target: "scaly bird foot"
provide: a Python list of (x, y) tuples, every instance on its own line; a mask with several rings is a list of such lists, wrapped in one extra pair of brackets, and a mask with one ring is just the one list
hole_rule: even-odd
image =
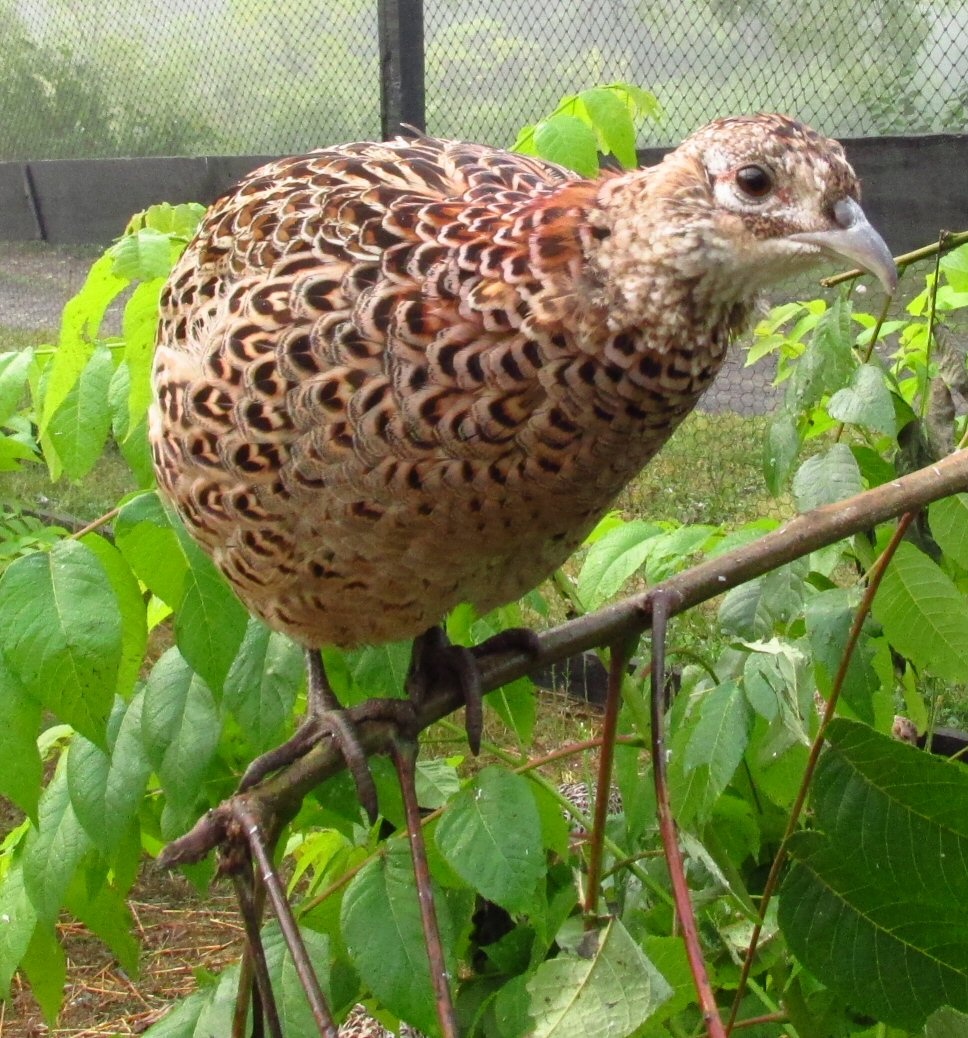
[(290, 765), (301, 758), (324, 737), (330, 736), (339, 748), (356, 785), (358, 797), (372, 824), (378, 816), (378, 802), (376, 788), (368, 764), (367, 756), (361, 745), (355, 729), (331, 689), (318, 651), (307, 650), (308, 681), (306, 717), (292, 737), (280, 746), (262, 755), (249, 765), (240, 782), (238, 791), (243, 792), (261, 781), (270, 774)]
[(496, 634), (479, 645), (470, 648), (451, 644), (442, 627), (433, 627), (414, 640), (413, 651), (405, 685), (407, 693), (414, 702), (418, 702), (438, 683), (455, 682), (461, 690), (465, 702), (467, 735), (472, 754), (479, 754), (483, 728), (483, 695), (479, 662), (487, 657), (517, 651), (535, 655), (541, 647), (537, 635), (527, 628), (510, 628)]

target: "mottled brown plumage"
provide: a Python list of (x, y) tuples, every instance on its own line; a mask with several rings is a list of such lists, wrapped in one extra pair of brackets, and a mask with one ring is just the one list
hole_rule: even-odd
[(731, 339), (746, 324), (758, 289), (835, 251), (863, 262), (887, 282), (893, 269), (886, 248), (862, 217), (856, 180), (839, 145), (782, 116), (723, 119), (693, 135), (656, 167), (586, 181), (548, 162), (479, 146), (427, 138), (341, 146), (263, 166), (215, 204), (174, 271), (163, 295), (150, 434), (160, 483), (193, 535), (209, 552), (251, 610), (307, 647), (374, 643), (418, 635), (463, 600), (483, 611), (522, 595), (567, 558), (624, 486), (659, 449), (715, 377)]

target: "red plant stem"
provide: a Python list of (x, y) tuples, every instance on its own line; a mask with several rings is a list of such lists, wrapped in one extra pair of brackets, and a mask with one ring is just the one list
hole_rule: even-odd
[(242, 800), (235, 800), (235, 815), (244, 828), (245, 836), (292, 958), (298, 976), (320, 1034), (324, 1038), (338, 1038), (338, 1032), (310, 961), (308, 952), (286, 896), (282, 883), (266, 847), (262, 827), (253, 814), (247, 809)]
[(610, 648), (610, 663), (605, 715), (602, 730), (594, 816), (585, 902), (583, 907), (586, 921), (590, 921), (597, 911), (602, 870), (605, 830), (607, 821), (618, 719), (622, 700), (622, 684), (632, 646), (638, 637), (613, 644)]
[(803, 776), (784, 834), (768, 875), (761, 898), (757, 922), (754, 926), (727, 1024), (727, 1033), (732, 1031), (749, 976), (767, 911), (787, 856), (787, 845), (797, 826), (805, 804), (823, 745), (826, 730), (833, 717), (851, 659), (867, 616), (886, 569), (917, 512), (908, 512), (901, 517), (889, 543), (873, 568), (868, 586), (858, 607), (818, 730), (813, 742)]
[(459, 1038), (456, 1023), (456, 1019), (433, 899), (431, 879), (424, 840), (415, 782), (415, 771), (418, 746), (415, 738), (400, 737), (392, 742), (391, 754), (400, 782), (422, 923), (432, 983), (436, 999), (438, 1020), (443, 1038)]
[(708, 1038), (727, 1038), (704, 963), (695, 915), (693, 911), (669, 796), (665, 740), (665, 633), (672, 606), (670, 594), (657, 592), (652, 597), (651, 723), (653, 776), (656, 793), (659, 827), (690, 968), (696, 989)]

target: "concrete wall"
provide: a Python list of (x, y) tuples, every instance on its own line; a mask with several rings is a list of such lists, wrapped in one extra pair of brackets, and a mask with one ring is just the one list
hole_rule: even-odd
[[(46, 241), (53, 244), (74, 243), (107, 244), (122, 232), (131, 214), (159, 201), (209, 203), (245, 173), (267, 160), (264, 155), (198, 158), (147, 158), (0, 163), (0, 241)], [(848, 155), (862, 179), (865, 209), (896, 255), (935, 240), (940, 230), (968, 230), (968, 136), (938, 135), (904, 138), (869, 138), (844, 141)], [(663, 152), (649, 149), (640, 156), (647, 163), (657, 161)]]

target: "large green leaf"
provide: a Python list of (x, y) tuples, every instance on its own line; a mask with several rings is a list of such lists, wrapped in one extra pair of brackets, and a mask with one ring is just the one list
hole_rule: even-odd
[(801, 440), (796, 421), (787, 411), (781, 410), (770, 419), (764, 445), (763, 465), (765, 479), (770, 492), (776, 495), (780, 494), (791, 474), (801, 446)]
[(96, 555), (114, 590), (121, 620), (121, 658), (118, 669), (117, 692), (125, 697), (129, 696), (140, 673), (147, 645), (147, 621), (145, 601), (137, 579), (127, 562), (113, 545), (97, 534), (91, 533), (82, 538), (82, 543)]
[[(424, 1031), (436, 1033), (438, 1025), (411, 858), (407, 846), (401, 841), (393, 841), (387, 847), (387, 852), (364, 867), (352, 881), (344, 896), (341, 913), (343, 937), (363, 981), (378, 1000), (394, 1013)], [(455, 976), (454, 928), (445, 900), (435, 895), (434, 900), (448, 974)]]
[(10, 982), (21, 963), (37, 926), (37, 912), (26, 890), (22, 862), (13, 863), (0, 881), (0, 920), (4, 921), (0, 929), (0, 998), (8, 999), (10, 994)]
[(193, 669), (204, 678), (215, 695), (220, 697), (226, 677), (244, 638), (248, 619), (245, 609), (207, 555), (183, 534), (182, 543), (189, 565), (185, 578), (185, 591), (175, 617), (175, 634), (178, 647)]
[(653, 541), (664, 532), (659, 525), (641, 520), (632, 520), (610, 530), (592, 544), (582, 566), (578, 579), (578, 593), (586, 608), (594, 609), (616, 594), (624, 584), (644, 563), (653, 547)]
[(944, 679), (961, 682), (968, 681), (968, 603), (952, 582), (934, 562), (910, 543), (900, 544), (885, 573), (873, 603), (873, 615), (880, 622), (891, 645), (919, 667)]
[(52, 413), (46, 428), (46, 433), (67, 475), (74, 479), (81, 479), (90, 472), (103, 450), (111, 423), (108, 394), (114, 368), (112, 353), (106, 346), (97, 346), (57, 409)]
[(614, 91), (606, 88), (596, 87), (582, 91), (577, 97), (587, 112), (597, 136), (599, 150), (606, 154), (612, 153), (626, 169), (634, 168), (637, 164), (635, 145), (635, 129), (627, 103)]
[(612, 919), (600, 930), (588, 930), (572, 953), (565, 951), (540, 965), (527, 985), (531, 1000), (530, 1012), (535, 1024), (530, 1038), (625, 1038), (641, 1026), (672, 993), (671, 988), (655, 969), (618, 919)]
[(698, 722), (682, 729), (682, 736), (675, 737), (670, 782), (677, 820), (685, 826), (694, 818), (707, 821), (716, 800), (726, 788), (745, 753), (752, 723), (752, 712), (742, 688), (733, 680), (718, 686), (704, 695), (700, 706)]
[(154, 350), (155, 335), (159, 319), (159, 302), (161, 290), (164, 284), (164, 277), (158, 277), (138, 285), (125, 305), (122, 330), (125, 343), (124, 359), (130, 372), (127, 429), (134, 430), (144, 418), (151, 400), (150, 372)]
[(495, 767), (488, 767), (478, 774), (473, 784), (452, 800), (435, 830), (436, 846), (452, 868), (470, 886), (483, 896), (512, 912), (525, 912), (534, 905), (537, 884), (545, 871), (540, 818), (529, 783), (522, 777)]
[(0, 353), (0, 425), (6, 422), (23, 401), (29, 372), (34, 356), (32, 347), (22, 350)]
[(128, 284), (128, 280), (115, 274), (113, 258), (106, 253), (93, 264), (79, 293), (68, 302), (63, 310), (58, 347), (50, 363), (40, 424), (40, 435), (45, 434), (49, 423), (79, 378), (93, 352), (93, 345), (105, 312), (111, 302)]
[(929, 506), (929, 519), (932, 534), (944, 553), (964, 568), (968, 570), (968, 493), (962, 493), (938, 501)]
[(836, 443), (825, 451), (810, 458), (802, 464), (794, 476), (792, 490), (799, 511), (803, 512), (842, 500), (861, 492), (863, 488), (859, 467), (850, 447), (842, 443)]
[(186, 551), (157, 493), (150, 491), (134, 497), (123, 506), (114, 524), (116, 544), (133, 571), (147, 587), (173, 609), (179, 608), (185, 592), (186, 577), (189, 567)]
[(123, 656), (123, 632), (117, 597), (98, 558), (87, 546), (72, 540), (57, 541), (50, 553), (39, 552), (14, 560), (0, 579), (0, 649), (5, 654), (7, 665), (31, 695), (94, 742), (103, 743), (105, 722), (111, 707)]
[(181, 831), (194, 821), (195, 809), (201, 794), (201, 786), (216, 751), (221, 731), (221, 724), (211, 691), (203, 679), (193, 671), (175, 647), (167, 651), (155, 665), (147, 681), (142, 711), (141, 728), (146, 754), (160, 780), (167, 797), (165, 824), (166, 833), (170, 835)]
[(733, 589), (724, 597), (719, 610), (719, 621), (727, 633), (751, 640), (772, 636), (777, 625), (786, 625), (799, 613), (806, 593), (806, 578), (809, 572), (808, 560), (800, 559)]
[(823, 753), (815, 781), (813, 801), (815, 831), (798, 833), (789, 846), (794, 862), (781, 891), (779, 922), (793, 951), (824, 984), (841, 994), (852, 1005), (891, 1025), (920, 1029), (931, 1012), (944, 1005), (968, 1011), (968, 830), (968, 773), (957, 764), (928, 755), (852, 721), (837, 720), (828, 729), (829, 748)]
[(849, 385), (837, 391), (828, 401), (828, 412), (834, 418), (842, 422), (864, 426), (893, 437), (896, 433), (895, 413), (891, 395), (882, 371), (876, 364), (868, 363), (859, 366), (854, 372)]
[(535, 129), (534, 142), (538, 152), (543, 158), (567, 167), (586, 177), (594, 177), (598, 171), (597, 139), (594, 131), (583, 121), (572, 115), (556, 114), (539, 123)]
[(109, 754), (82, 737), (76, 737), (69, 748), (67, 760), (67, 779), (71, 802), (78, 820), (90, 838), (105, 855), (113, 854), (139, 807), (151, 769), (143, 744), (141, 725), (144, 691), (140, 691), (129, 704), (117, 699), (111, 727), (115, 733)]
[(36, 818), (42, 775), (42, 764), (37, 745), (37, 736), (40, 726), (42, 707), (38, 700), (27, 693), (22, 684), (0, 656), (0, 759), (4, 763), (0, 770), (0, 795), (7, 797), (32, 818)]
[[(826, 698), (831, 693), (834, 679), (840, 667), (856, 612), (857, 604), (845, 589), (835, 588), (813, 595), (805, 605), (805, 618), (808, 637), (813, 650), (814, 668), (818, 689)], [(880, 681), (871, 663), (874, 653), (870, 643), (870, 632), (862, 629), (860, 638), (853, 652), (846, 671), (842, 688), (843, 698), (863, 721), (874, 723), (873, 697), (880, 687)]]
[(92, 846), (92, 842), (81, 826), (71, 805), (65, 768), (60, 766), (40, 799), (38, 826), (29, 833), (26, 841), (23, 860), (25, 888), (39, 920), (46, 925), (55, 921), (75, 872)]
[(256, 754), (272, 748), (292, 714), (297, 692), (304, 679), (306, 668), (304, 652), (286, 636), (269, 630), (261, 621), (250, 619), (243, 642), (226, 678), (223, 693), (223, 703), (237, 719), (249, 744)]

